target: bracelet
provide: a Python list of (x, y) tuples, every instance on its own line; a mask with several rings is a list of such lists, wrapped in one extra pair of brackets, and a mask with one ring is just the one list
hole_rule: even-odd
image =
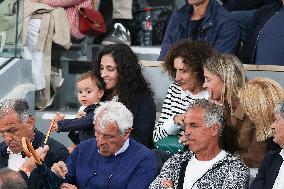
[(20, 170), (24, 172), (27, 176), (29, 178), (31, 173), (30, 172), (26, 167), (21, 167)]

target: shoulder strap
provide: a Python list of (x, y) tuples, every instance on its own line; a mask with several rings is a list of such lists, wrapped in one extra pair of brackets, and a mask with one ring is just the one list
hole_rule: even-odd
[(189, 160), (187, 160), (183, 162), (182, 161), (178, 180), (178, 185), (177, 189), (183, 189), (183, 186), (185, 174), (186, 168), (189, 162)]

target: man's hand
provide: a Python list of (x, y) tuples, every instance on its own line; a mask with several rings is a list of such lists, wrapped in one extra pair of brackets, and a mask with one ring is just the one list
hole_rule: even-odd
[(168, 189), (173, 189), (174, 185), (173, 186), (173, 181), (170, 179), (165, 179), (161, 180), (161, 181), (160, 185), (163, 187), (167, 188)]
[(74, 185), (66, 183), (63, 183), (60, 187), (60, 189), (76, 189), (78, 188)]
[(186, 139), (184, 132), (183, 134), (179, 139), (179, 143), (183, 144), (183, 145), (187, 146), (188, 144), (187, 137)]
[(62, 161), (57, 162), (59, 163), (54, 163), (52, 167), (51, 166), (51, 171), (55, 173), (55, 174), (61, 178), (65, 179), (65, 175), (69, 172), (68, 171), (66, 164)]
[[(26, 158), (26, 161), (24, 162), (22, 167), (23, 167), (29, 170), (29, 172), (32, 172), (36, 167), (35, 160), (33, 156), (29, 157), (31, 158)], [(45, 157), (49, 149), (48, 145), (43, 146), (45, 147), (39, 147), (39, 148), (35, 150), (39, 157), (44, 160)]]

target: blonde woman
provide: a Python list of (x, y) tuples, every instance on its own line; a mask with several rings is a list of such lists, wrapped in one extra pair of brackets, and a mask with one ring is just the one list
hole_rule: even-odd
[[(240, 105), (238, 95), (240, 89), (244, 86), (245, 82), (245, 71), (241, 63), (238, 58), (232, 55), (216, 55), (208, 60), (204, 65), (204, 71), (205, 81), (203, 85), (209, 92), (210, 96), (209, 99), (219, 105), (223, 106), (223, 111), (226, 123), (226, 127), (224, 128), (222, 140), (223, 146), (224, 149), (232, 153), (240, 150), (240, 146), (238, 143), (238, 128), (252, 128), (248, 126), (253, 124), (249, 119), (244, 113)], [(249, 143), (249, 141), (244, 141), (245, 143)]]
[[(266, 140), (268, 137), (264, 140), (257, 140), (255, 134), (257, 122), (251, 114), (252, 109), (262, 109), (269, 113), (270, 109), (266, 106), (261, 106), (262, 102), (272, 101), (271, 96), (277, 97), (271, 93), (277, 93), (274, 91), (278, 91), (279, 97), (282, 89), (279, 85), (271, 84), (271, 80), (266, 79), (262, 81), (266, 87), (256, 86), (254, 79), (245, 84), (245, 71), (240, 61), (234, 55), (217, 55), (207, 61), (204, 65), (204, 71), (205, 81), (203, 86), (210, 92), (210, 99), (223, 106), (226, 125), (224, 129), (222, 142), (225, 149), (233, 153), (237, 151), (248, 167), (259, 167), (268, 149), (274, 148), (269, 144), (271, 140)], [(260, 93), (259, 90), (268, 90), (264, 93)], [(258, 118), (266, 119), (264, 114)], [(254, 86), (254, 92), (250, 89)], [(272, 86), (278, 89), (272, 90)], [(250, 103), (250, 109), (246, 105)], [(274, 103), (270, 105), (273, 106)]]
[[(224, 149), (232, 153), (238, 152), (242, 158), (245, 162), (247, 166), (252, 167), (259, 167), (259, 166), (263, 158), (260, 158), (254, 154), (249, 154), (249, 158), (245, 159), (243, 156), (250, 152), (250, 146), (253, 140), (254, 132), (255, 127), (253, 123), (245, 113), (241, 106), (239, 96), (239, 91), (244, 87), (246, 79), (245, 78), (245, 71), (239, 59), (232, 55), (216, 55), (208, 60), (204, 65), (204, 71), (205, 81), (203, 86), (209, 91), (210, 95), (210, 100), (222, 106), (223, 106), (223, 112), (225, 120), (225, 125), (221, 142)], [(258, 143), (254, 148), (261, 149), (265, 148), (264, 144)]]
[[(247, 82), (243, 89), (241, 89), (239, 93), (240, 99), (240, 103), (243, 109), (251, 120), (253, 121), (255, 128), (253, 143), (251, 144), (252, 148), (250, 148), (252, 153), (256, 154), (262, 160), (266, 154), (267, 150), (272, 150), (278, 147), (271, 139), (272, 135), (272, 131), (271, 126), (274, 120), (273, 110), (275, 106), (279, 102), (284, 99), (284, 93), (283, 89), (280, 84), (273, 80), (272, 79), (259, 77), (251, 80)], [(254, 143), (263, 143), (265, 147), (263, 150), (263, 153), (258, 153), (257, 145), (256, 147)], [(243, 158), (250, 158), (245, 153)]]

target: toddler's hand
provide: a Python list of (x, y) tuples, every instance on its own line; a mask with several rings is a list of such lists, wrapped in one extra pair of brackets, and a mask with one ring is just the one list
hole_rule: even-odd
[(52, 119), (56, 121), (64, 120), (65, 115), (63, 114), (59, 114), (61, 113), (57, 112), (54, 118)]
[(76, 118), (81, 118), (85, 116), (86, 116), (87, 113), (83, 111), (79, 111), (77, 114)]
[(58, 127), (57, 120), (56, 122), (53, 118), (53, 120), (51, 120), (50, 126), (51, 130), (50, 128), (51, 132), (58, 132)]

